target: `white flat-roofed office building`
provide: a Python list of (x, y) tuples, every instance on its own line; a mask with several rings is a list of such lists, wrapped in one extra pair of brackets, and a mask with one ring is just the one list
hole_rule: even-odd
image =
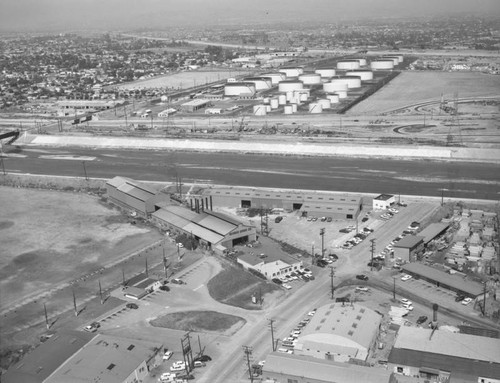
[(308, 325), (304, 327), (297, 341), (294, 351), (295, 355), (306, 355), (321, 359), (344, 362), (354, 359), (365, 361), (371, 348), (375, 345), (382, 317), (376, 312), (358, 304), (346, 304), (337, 302), (320, 307), (312, 318)]
[(273, 254), (265, 255), (249, 254), (247, 253), (237, 258), (237, 262), (246, 269), (252, 269), (259, 272), (268, 279), (278, 278), (297, 270), (302, 267), (302, 261), (294, 259), (290, 257), (282, 257)]
[(373, 210), (384, 210), (388, 208), (395, 203), (395, 196), (393, 195), (385, 194), (381, 194), (379, 195), (373, 199)]

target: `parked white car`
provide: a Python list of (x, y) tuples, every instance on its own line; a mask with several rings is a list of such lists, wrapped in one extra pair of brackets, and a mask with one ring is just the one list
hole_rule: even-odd
[(291, 287), (293, 286), (291, 286), (287, 284), (283, 284), (282, 286), (286, 289), (288, 290), (293, 288)]
[(472, 298), (468, 297), (465, 298), (461, 301), (462, 305), (467, 305), (472, 302)]
[(412, 276), (407, 274), (406, 274), (402, 276), (401, 279), (403, 281), (407, 281), (413, 278), (412, 277)]

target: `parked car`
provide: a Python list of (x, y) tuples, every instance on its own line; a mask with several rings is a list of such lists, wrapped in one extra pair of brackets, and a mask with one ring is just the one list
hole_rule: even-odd
[(455, 299), (456, 302), (459, 302), (465, 299), (465, 295), (461, 294), (460, 294), (456, 296)]
[(84, 327), (84, 330), (88, 332), (93, 332), (97, 331), (97, 330), (100, 326), (101, 325), (97, 322), (96, 322), (91, 323), (91, 324)]
[(194, 358), (194, 361), (198, 361), (205, 362), (211, 361), (213, 359), (210, 356), (206, 355), (202, 355), (196, 358)]
[(364, 222), (368, 221), (370, 219), (368, 217), (364, 217), (364, 219), (363, 217), (361, 221)]
[(157, 380), (163, 383), (168, 382), (174, 382), (176, 378), (177, 378), (175, 373), (168, 372), (161, 374), (160, 378)]
[(170, 292), (170, 288), (169, 287), (165, 285), (161, 285), (159, 288), (160, 290), (168, 292), (169, 290)]
[(426, 316), (421, 316), (417, 319), (416, 323), (419, 325), (425, 323), (428, 319), (428, 317)]
[(357, 292), (367, 292), (370, 290), (367, 287), (357, 286), (355, 290)]
[(473, 299), (469, 297), (467, 297), (463, 299), (461, 303), (464, 305), (467, 305), (472, 302)]
[(402, 281), (407, 281), (413, 278), (411, 277), (413, 276), (406, 274), (404, 274), (401, 278)]
[(173, 279), (171, 281), (172, 283), (181, 285), (185, 283), (185, 282), (178, 278)]
[(283, 217), (281, 216), (279, 216), (275, 218), (275, 223), (280, 223), (283, 219)]
[(281, 280), (277, 278), (273, 278), (272, 281), (273, 282), (279, 285), (283, 284), (283, 280), (282, 282)]
[(293, 288), (291, 287), (293, 286), (291, 286), (287, 284), (284, 284), (281, 286), (288, 290)]
[(356, 279), (367, 281), (369, 278), (369, 277), (363, 274), (359, 275), (356, 275)]
[(332, 217), (327, 217), (327, 222), (332, 222)]
[(135, 303), (127, 303), (126, 306), (127, 308), (132, 309), (138, 309), (139, 306)]
[(163, 357), (163, 360), (169, 360), (173, 354), (173, 352), (168, 350), (165, 350)]

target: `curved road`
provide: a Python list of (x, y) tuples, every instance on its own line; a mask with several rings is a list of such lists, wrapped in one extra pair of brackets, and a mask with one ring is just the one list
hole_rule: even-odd
[(8, 148), (3, 163), (6, 173), (24, 173), (84, 177), (86, 171), (89, 178), (110, 178), (119, 175), (139, 180), (175, 182), (176, 175), (181, 177), (183, 182), (277, 188), (285, 188), (363, 193), (386, 193), (421, 196), (432, 196), (448, 198), (464, 198), (498, 200), (500, 187), (499, 166), (495, 164), (466, 162), (437, 162), (425, 160), (406, 160), (343, 158), (324, 158), (218, 153), (177, 152), (156, 150), (65, 148), (37, 147)]

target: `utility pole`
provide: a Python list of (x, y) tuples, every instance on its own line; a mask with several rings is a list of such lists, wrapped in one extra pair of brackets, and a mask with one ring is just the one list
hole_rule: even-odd
[(243, 346), (243, 347), (247, 362), (249, 375), (250, 379), (250, 382), (253, 383), (253, 375), (251, 367), (251, 360), (250, 360), (252, 353), (252, 348), (248, 346)]
[(50, 329), (50, 325), (49, 324), (47, 311), (45, 302), (43, 305), (44, 305), (44, 311), (45, 317), (46, 327), (48, 331)]
[(168, 273), (167, 260), (165, 256), (165, 250), (163, 247), (163, 263), (164, 269), (165, 277), (166, 281), (168, 277)]
[(323, 228), (320, 229), (321, 243), (322, 248), (321, 251), (321, 255), (323, 259), (324, 257), (324, 239), (325, 229)]
[(73, 288), (72, 287), (72, 292), (73, 298), (74, 308), (75, 316), (78, 316), (78, 314), (76, 302), (76, 298), (75, 293)]
[(88, 178), (86, 168), (85, 161), (82, 161), (83, 169), (84, 169), (85, 179), (86, 180), (88, 181)]
[(126, 286), (125, 277), (125, 273), (123, 267), (122, 270), (122, 283), (124, 287)]
[(374, 270), (373, 269), (373, 263), (375, 247), (375, 238), (374, 238), (370, 240), (371, 244), (370, 243), (371, 258), (371, 262), (370, 271)]
[(101, 306), (104, 302), (102, 292), (101, 283), (99, 278), (98, 282), (99, 284), (99, 291)]
[(334, 297), (334, 286), (333, 282), (334, 274), (334, 269), (331, 265), (330, 267), (330, 271), (331, 285), (331, 299), (335, 298)]
[(393, 277), (393, 300), (396, 300), (396, 295), (395, 290), (396, 292), (396, 279), (397, 278)]
[(2, 166), (3, 173), (4, 177), (6, 175), (6, 171), (5, 170), (3, 158), (0, 158), (0, 159)]
[(485, 281), (483, 284), (483, 298), (482, 313), (484, 317), (486, 314), (486, 294), (487, 290), (486, 283)]
[(273, 352), (277, 350), (276, 349), (274, 338), (274, 329), (273, 325), (275, 321), (274, 319), (268, 319), (271, 331), (272, 347)]
[(314, 249), (314, 244), (312, 244), (312, 250), (311, 254), (312, 260), (312, 265), (314, 265), (314, 260), (315, 256)]
[(147, 278), (148, 276), (148, 265), (147, 256), (145, 256), (145, 272)]

